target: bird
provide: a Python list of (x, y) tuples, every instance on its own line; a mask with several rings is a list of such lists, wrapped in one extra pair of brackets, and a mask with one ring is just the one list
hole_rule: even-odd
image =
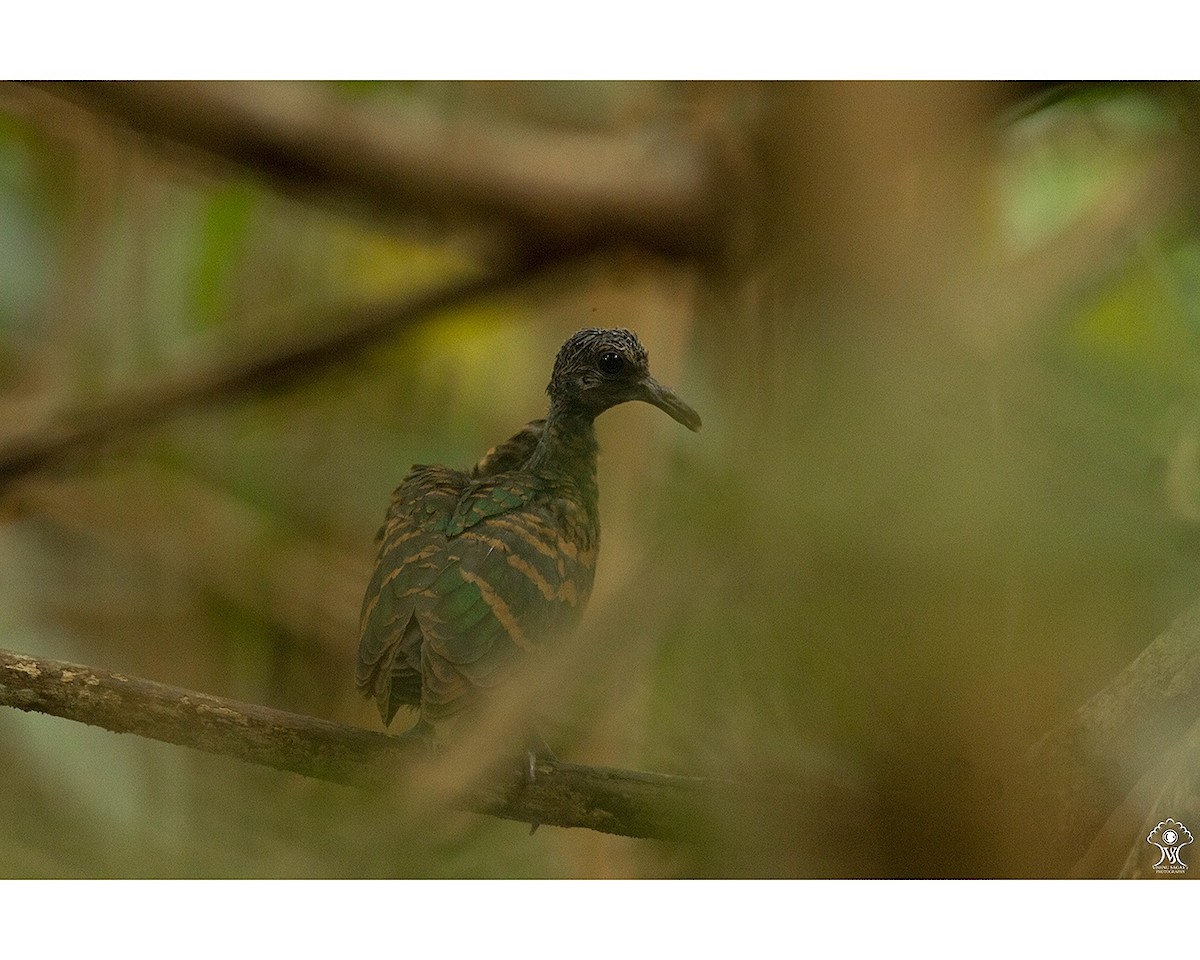
[[(374, 703), (386, 728), (402, 706), (417, 712), (417, 723), (405, 734), (436, 751), (446, 738), (446, 729), (484, 704), (489, 695), (578, 623), (591, 593), (599, 547), (596, 417), (617, 404), (638, 400), (654, 405), (691, 431), (699, 431), (702, 420), (695, 410), (650, 375), (648, 355), (635, 333), (623, 328), (586, 328), (568, 338), (557, 353), (547, 390), (548, 412), (490, 450), (469, 471), (417, 463), (393, 493), (378, 539), (377, 559), (362, 605), (356, 689)], [(554, 757), (539, 737), (527, 747), (527, 776), (533, 781), (536, 757)]]

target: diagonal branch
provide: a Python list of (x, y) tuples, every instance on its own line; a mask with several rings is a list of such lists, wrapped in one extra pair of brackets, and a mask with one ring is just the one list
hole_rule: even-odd
[(499, 225), (528, 256), (539, 258), (599, 245), (634, 244), (667, 255), (694, 256), (714, 241), (708, 164), (696, 145), (674, 138), (632, 138), (574, 131), (561, 131), (450, 116), (411, 104), (403, 108), (365, 110), (330, 96), (318, 86), (287, 83), (140, 82), (38, 83), (39, 88), (141, 133), (198, 150), (248, 170), (290, 194), (343, 201), (374, 218), (418, 215), (448, 221)]
[[(121, 733), (129, 733), (350, 786), (381, 787), (399, 778), (422, 757), (419, 750), (400, 738), (87, 667), (0, 650), (0, 705), (67, 718)], [(832, 843), (852, 855), (856, 843), (867, 842), (860, 827), (872, 799), (849, 787), (823, 780), (796, 787), (755, 786), (716, 780), (554, 763), (539, 763), (535, 784), (526, 784), (518, 770), (496, 772), (465, 790), (456, 803), (457, 807), (511, 820), (589, 829), (619, 835), (668, 839), (696, 839), (705, 836), (710, 824), (736, 809), (745, 818), (770, 810), (788, 812), (798, 831)]]
[(208, 404), (277, 390), (314, 377), (334, 365), (352, 360), (402, 329), (477, 298), (505, 294), (533, 282), (561, 265), (557, 263), (528, 264), (514, 263), (500, 270), (390, 302), (343, 311), (318, 326), (318, 332), (254, 349), (239, 344), (239, 352), (149, 382), (87, 408), (68, 411), (46, 423), (39, 423), (0, 439), (0, 495), (11, 481), (51, 468), (67, 458), (104, 441), (159, 424), (181, 412)]
[(1188, 736), (1163, 765), (1162, 776), (1157, 782), (1161, 785), (1153, 802), (1143, 807), (1139, 828), (1126, 835), (1127, 839), (1132, 836), (1133, 840), (1119, 875), (1123, 878), (1139, 878), (1156, 875), (1150, 865), (1154, 859), (1145, 857), (1149, 849), (1147, 838), (1155, 826), (1170, 817), (1188, 816), (1191, 824), (1196, 812), (1200, 812), (1200, 721), (1196, 722)]
[(1019, 801), (1029, 834), (1041, 838), (1041, 850), (1053, 871), (1063, 873), (1081, 857), (1094, 837), (1140, 778), (1186, 737), (1200, 715), (1200, 606), (1198, 602), (1178, 617), (1109, 684), (1079, 708), (1071, 718), (1036, 742), (1026, 758), (1026, 781)]

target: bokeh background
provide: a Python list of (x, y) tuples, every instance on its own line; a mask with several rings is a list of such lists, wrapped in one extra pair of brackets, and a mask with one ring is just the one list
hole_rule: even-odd
[[(381, 797), (51, 718), (0, 709), (0, 875), (11, 877), (378, 877), (995, 876), (1008, 872), (1000, 806), (1014, 766), (1027, 747), (1104, 685), (1200, 592), (1200, 226), (1196, 217), (1199, 90), (1189, 84), (863, 83), (434, 82), (237, 84), (109, 89), (0, 85), (0, 453), (196, 376), (310, 342), (325, 344), (264, 389), (238, 382), (138, 427), (126, 423), (0, 487), (0, 645), (375, 729), (379, 719), (352, 686), (358, 611), (388, 495), (414, 461), (466, 465), (544, 409), (544, 389), (557, 346), (579, 326), (629, 326), (641, 335), (656, 374), (702, 412), (705, 430), (694, 436), (644, 404), (619, 407), (600, 419), (603, 542), (594, 595), (555, 698), (551, 743), (572, 762), (783, 784), (837, 781), (882, 797), (886, 824), (864, 807), (861, 835), (815, 848), (801, 837), (805, 811), (748, 823), (743, 810), (722, 811), (703, 842), (679, 845), (508, 823), (393, 796)], [(433, 158), (417, 184), (398, 188), (376, 155), (296, 160), (314, 139), (334, 154), (353, 135), (385, 150), (395, 128)], [(239, 142), (171, 135), (171, 105), (249, 118)], [(405, 308), (414, 298), (468, 283), (472, 292), (425, 311)], [(556, 199), (560, 184), (596, 181), (597, 207)], [(266, 118), (294, 156), (256, 149), (255, 126)], [(336, 340), (365, 316), (377, 319), (361, 343)]]

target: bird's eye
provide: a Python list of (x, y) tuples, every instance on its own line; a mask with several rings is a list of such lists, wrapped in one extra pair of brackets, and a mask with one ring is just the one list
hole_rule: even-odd
[(600, 370), (607, 375), (615, 375), (620, 373), (625, 367), (625, 359), (621, 354), (612, 351), (604, 353), (600, 358), (599, 363)]

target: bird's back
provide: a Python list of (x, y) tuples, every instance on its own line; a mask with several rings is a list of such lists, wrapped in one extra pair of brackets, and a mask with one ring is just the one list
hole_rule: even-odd
[(478, 478), (501, 472), (520, 470), (525, 466), (531, 457), (543, 433), (545, 425), (545, 419), (538, 419), (528, 423), (512, 437), (489, 450), (474, 467), (471, 472), (472, 478)]
[(487, 454), (470, 473), (437, 466), (415, 466), (394, 494), (381, 535), (375, 571), (364, 599), (357, 680), (361, 693), (374, 698), (386, 723), (403, 704), (419, 708), (423, 719), (434, 724), (476, 704), (480, 692), (499, 683), (517, 662), (578, 620), (591, 589), (598, 538), (594, 504), (581, 502), (577, 491), (524, 468), (542, 435), (543, 421), (535, 421)]

